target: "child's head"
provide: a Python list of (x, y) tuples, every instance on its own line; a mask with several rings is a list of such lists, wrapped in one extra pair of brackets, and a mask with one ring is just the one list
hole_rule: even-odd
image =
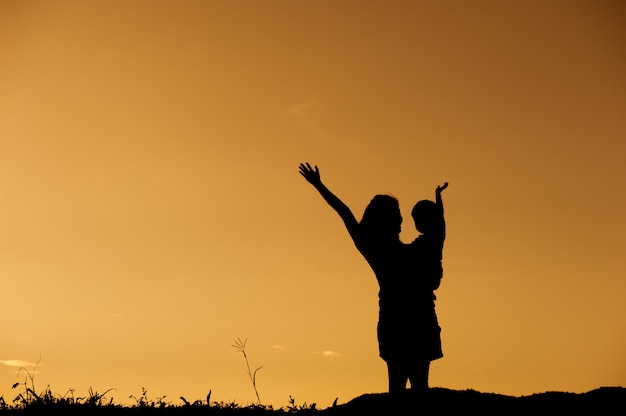
[(420, 233), (425, 234), (429, 232), (436, 223), (438, 214), (437, 209), (435, 202), (428, 200), (421, 200), (416, 203), (411, 212), (416, 228)]

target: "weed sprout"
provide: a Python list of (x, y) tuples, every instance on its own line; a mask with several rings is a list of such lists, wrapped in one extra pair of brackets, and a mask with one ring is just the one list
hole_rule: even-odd
[(261, 405), (259, 394), (256, 385), (256, 374), (263, 366), (256, 368), (252, 373), (248, 361), (247, 355), (245, 350), (247, 339), (242, 340), (239, 338), (237, 338), (232, 345), (233, 347), (242, 353), (244, 358), (247, 370), (247, 373), (250, 379), (254, 389), (257, 399), (259, 405)]

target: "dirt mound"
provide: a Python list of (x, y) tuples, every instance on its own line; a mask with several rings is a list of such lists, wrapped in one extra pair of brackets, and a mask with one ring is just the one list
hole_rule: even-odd
[(475, 414), (537, 415), (546, 414), (584, 414), (595, 415), (614, 414), (626, 410), (626, 387), (603, 387), (586, 393), (548, 392), (518, 397), (491, 393), (484, 393), (472, 390), (459, 391), (442, 388), (432, 388), (428, 394), (418, 397), (409, 394), (399, 397), (394, 397), (387, 394), (365, 394), (346, 403), (323, 411), (325, 413), (341, 416), (346, 415), (379, 415), (418, 414), (422, 415)]

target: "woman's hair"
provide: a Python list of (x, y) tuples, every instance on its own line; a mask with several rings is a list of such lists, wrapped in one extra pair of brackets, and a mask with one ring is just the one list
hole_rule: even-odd
[(394, 196), (378, 194), (374, 196), (364, 211), (360, 224), (364, 232), (373, 237), (386, 237), (399, 236), (402, 219), (398, 200)]

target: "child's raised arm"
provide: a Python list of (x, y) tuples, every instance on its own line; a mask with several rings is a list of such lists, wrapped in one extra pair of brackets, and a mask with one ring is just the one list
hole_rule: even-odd
[(358, 222), (351, 211), (348, 206), (344, 203), (335, 195), (322, 183), (318, 167), (316, 166), (312, 168), (309, 163), (301, 163), (299, 167), (299, 172), (307, 181), (313, 185), (328, 204), (336, 211), (343, 221), (354, 242), (357, 243), (358, 237)]
[(436, 205), (439, 211), (440, 216), (438, 226), (439, 224), (439, 231), (442, 245), (445, 239), (446, 233), (446, 228), (444, 216), (444, 210), (443, 203), (441, 195), (442, 191), (448, 187), (448, 182), (445, 182), (442, 186), (437, 186), (436, 191)]
[(440, 207), (442, 214), (443, 212), (443, 204), (441, 194), (441, 192), (447, 188), (448, 186), (448, 182), (446, 182), (441, 186), (437, 186), (436, 191), (436, 203), (438, 207)]

